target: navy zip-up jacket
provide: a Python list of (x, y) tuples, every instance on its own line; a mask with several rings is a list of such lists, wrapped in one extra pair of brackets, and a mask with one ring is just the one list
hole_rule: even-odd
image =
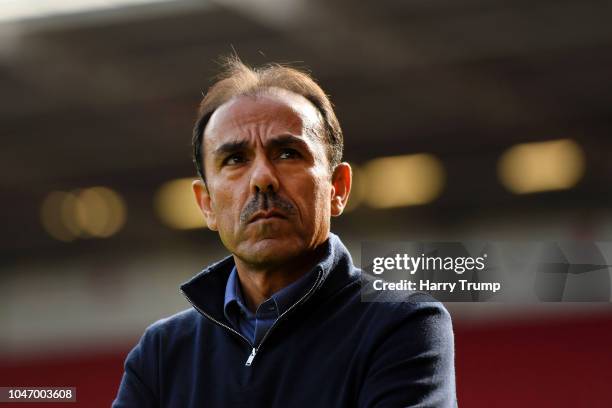
[(234, 263), (232, 255), (215, 263), (181, 286), (181, 290), (194, 307), (150, 325), (127, 357), (124, 374), (112, 408), (163, 407), (189, 408), (224, 407), (274, 408), (319, 407), (456, 407), (453, 336), (450, 316), (444, 307), (427, 295), (415, 293), (403, 301), (361, 302), (361, 271), (354, 267), (350, 254), (337, 236), (332, 233), (326, 243), (326, 256), (316, 267), (317, 278), (308, 291), (281, 315), (256, 348), (227, 322), (223, 310), (225, 286)]

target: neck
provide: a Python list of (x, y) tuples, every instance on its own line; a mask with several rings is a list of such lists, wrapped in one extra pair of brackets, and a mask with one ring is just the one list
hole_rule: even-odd
[(243, 261), (234, 254), (234, 258), (241, 286), (242, 292), (248, 307), (251, 311), (255, 312), (258, 306), (279, 290), (289, 285), (313, 269), (321, 260), (324, 254), (325, 245), (321, 244), (312, 251), (305, 253), (282, 264), (265, 266), (259, 265), (253, 265)]

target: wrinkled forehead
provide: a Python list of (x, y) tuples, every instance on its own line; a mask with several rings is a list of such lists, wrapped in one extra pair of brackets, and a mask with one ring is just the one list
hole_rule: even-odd
[(314, 135), (320, 134), (321, 118), (319, 112), (310, 101), (303, 96), (284, 89), (276, 88), (268, 88), (253, 95), (240, 95), (233, 98), (216, 109), (204, 130), (204, 144), (208, 146), (217, 144), (229, 138), (235, 138), (247, 136), (256, 133), (260, 136), (271, 136), (283, 134), (290, 134), (308, 139), (312, 139)]

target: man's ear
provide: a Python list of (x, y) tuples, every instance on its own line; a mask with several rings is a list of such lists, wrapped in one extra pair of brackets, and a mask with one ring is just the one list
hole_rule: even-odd
[(349, 164), (344, 161), (336, 166), (332, 175), (331, 211), (331, 216), (340, 216), (347, 204), (351, 188), (352, 180), (352, 170)]
[(196, 201), (204, 216), (206, 221), (207, 226), (210, 230), (217, 231), (217, 223), (216, 216), (212, 208), (211, 202), (211, 198), (209, 194), (208, 189), (205, 183), (200, 179), (192, 181), (192, 187), (195, 197)]

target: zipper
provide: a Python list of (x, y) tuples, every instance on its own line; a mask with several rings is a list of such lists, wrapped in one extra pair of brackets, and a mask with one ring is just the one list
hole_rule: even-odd
[(303, 296), (280, 315), (268, 330), (261, 340), (258, 346), (256, 347), (243, 335), (229, 326), (217, 320), (202, 310), (191, 301), (182, 289), (179, 289), (183, 295), (196, 310), (207, 318), (218, 325), (227, 329), (242, 338), (252, 349), (245, 363), (246, 368), (251, 366), (256, 355), (262, 346), (265, 340), (273, 329), (283, 317), (298, 305), (302, 303), (313, 293), (315, 288), (317, 287), (322, 275), (322, 270), (319, 266), (318, 270), (318, 274), (314, 284), (311, 287)]
[(253, 348), (251, 354), (244, 365), (250, 367), (256, 355), (261, 348), (265, 340), (283, 317), (298, 305), (306, 300), (312, 293), (317, 286), (321, 278), (322, 274), (322, 270), (319, 266), (318, 275), (314, 283), (312, 286), (303, 296), (278, 317), (271, 327), (268, 330), (261, 340), (258, 346)]
[(218, 325), (227, 329), (235, 334), (245, 341), (254, 351), (255, 349), (254, 345), (243, 335), (234, 329), (227, 325), (215, 319), (211, 316), (202, 310), (192, 302), (182, 289), (179, 290), (183, 295), (194, 308), (200, 313), (210, 320)]
[(257, 352), (257, 350), (254, 346), (252, 350), (252, 351), (247, 360), (245, 364), (246, 367), (251, 366), (253, 360)]

